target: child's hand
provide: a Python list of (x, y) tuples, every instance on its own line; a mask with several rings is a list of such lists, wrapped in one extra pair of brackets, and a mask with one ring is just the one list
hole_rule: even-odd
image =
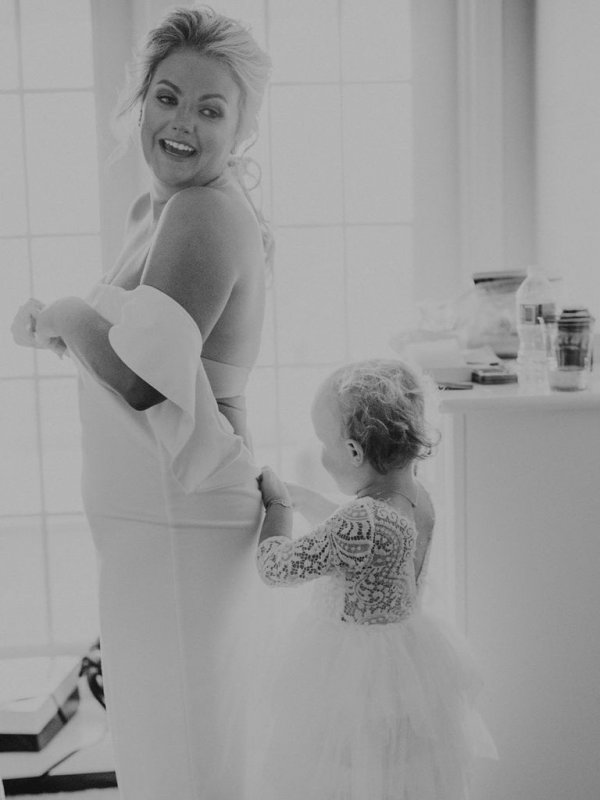
[(275, 500), (280, 500), (292, 507), (292, 499), (286, 485), (269, 466), (264, 466), (262, 472), (258, 479), (258, 484), (262, 495), (263, 503), (266, 507)]

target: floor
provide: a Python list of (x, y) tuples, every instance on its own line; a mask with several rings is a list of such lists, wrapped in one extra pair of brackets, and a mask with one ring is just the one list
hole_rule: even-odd
[[(48, 794), (24, 795), (15, 796), (14, 800), (119, 800), (118, 789), (91, 789), (80, 792), (64, 792)], [(11, 797), (6, 800), (12, 800)]]

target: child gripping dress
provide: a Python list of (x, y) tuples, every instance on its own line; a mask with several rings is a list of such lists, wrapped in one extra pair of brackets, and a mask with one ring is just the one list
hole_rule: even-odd
[[(262, 750), (256, 778), (256, 797), (272, 800), (467, 800), (473, 760), (479, 756), (497, 757), (493, 742), (473, 703), (481, 683), (467, 647), (455, 630), (421, 610), (421, 592), (432, 540), (435, 514), (428, 494), (416, 477), (416, 462), (430, 454), (434, 443), (425, 419), (424, 391), (417, 375), (400, 361), (377, 359), (338, 368), (319, 388), (312, 409), (313, 426), (322, 444), (322, 463), (343, 493), (356, 497), (339, 508), (318, 493), (283, 481), (267, 467), (259, 479), (265, 510), (257, 554), (259, 575), (268, 586), (280, 587), (315, 581), (310, 604), (272, 644), (264, 682), (268, 695)], [(294, 509), (302, 513), (315, 528), (299, 538), (291, 538)]]

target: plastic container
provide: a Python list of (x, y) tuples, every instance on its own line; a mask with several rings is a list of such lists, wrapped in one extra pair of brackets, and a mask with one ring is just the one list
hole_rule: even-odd
[(563, 310), (558, 321), (556, 335), (553, 342), (555, 359), (549, 373), (550, 388), (557, 390), (572, 391), (587, 389), (590, 381), (592, 361), (594, 319), (586, 308), (580, 307), (571, 307)]
[(520, 390), (527, 392), (542, 392), (549, 389), (548, 375), (553, 366), (554, 340), (556, 333), (557, 302), (554, 290), (545, 270), (538, 266), (530, 266), (527, 270), (527, 276), (516, 291), (516, 323), (518, 338), (518, 347), (516, 369)]

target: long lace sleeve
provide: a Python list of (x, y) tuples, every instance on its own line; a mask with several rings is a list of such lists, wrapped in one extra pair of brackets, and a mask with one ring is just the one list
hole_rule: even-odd
[(314, 579), (329, 572), (332, 568), (331, 557), (331, 544), (329, 538), (324, 530), (317, 530), (295, 540), (284, 537), (271, 537), (262, 542), (259, 546), (257, 556), (257, 567), (262, 580), (268, 585), (294, 585)]
[(352, 572), (362, 569), (369, 558), (373, 547), (374, 527), (372, 513), (362, 501), (358, 500), (339, 509), (311, 532), (295, 540), (284, 537), (270, 537), (259, 545), (257, 556), (257, 567), (263, 581), (269, 585), (295, 585), (335, 572)]

